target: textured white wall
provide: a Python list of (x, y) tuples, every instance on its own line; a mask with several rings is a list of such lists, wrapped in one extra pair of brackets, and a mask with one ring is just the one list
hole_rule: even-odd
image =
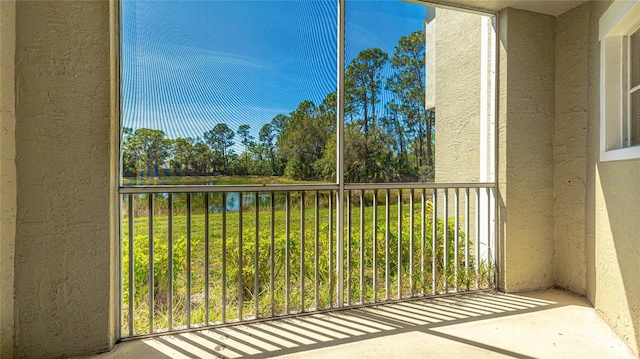
[(557, 17), (557, 28), (555, 48), (556, 56), (556, 83), (555, 90), (556, 102), (554, 140), (554, 184), (555, 202), (554, 206), (555, 216), (554, 221), (556, 277), (556, 285), (584, 295), (586, 291), (585, 219), (586, 181), (586, 150), (588, 105), (588, 48), (589, 28), (590, 6), (586, 4)]
[(588, 52), (588, 89), (587, 149), (586, 214), (585, 218), (586, 234), (587, 287), (587, 296), (603, 317), (636, 354), (640, 353), (640, 181), (640, 159), (610, 162), (599, 162), (600, 128), (600, 77), (600, 45), (598, 39), (598, 25), (599, 19), (610, 5), (609, 1), (594, 1), (589, 3), (590, 9)]
[(15, 355), (19, 357), (64, 357), (107, 350), (112, 344), (112, 255), (111, 230), (113, 211), (111, 182), (110, 133), (111, 127), (109, 1), (26, 1), (16, 3), (16, 74), (17, 82), (16, 129), (17, 201), (18, 205), (15, 262), (15, 302), (16, 324)]
[(15, 1), (0, 1), (0, 358), (10, 358), (13, 354), (14, 308), (14, 270), (16, 199), (15, 140), (15, 60)]
[(475, 182), (480, 180), (479, 168), (480, 154), (480, 94), (481, 86), (480, 82), (481, 54), (480, 48), (481, 38), (481, 16), (454, 10), (436, 9), (436, 20), (431, 32), (435, 34), (435, 52), (437, 57), (435, 63), (435, 112), (436, 116), (435, 135), (435, 182)]
[(499, 184), (500, 188), (500, 229), (503, 242), (500, 253), (502, 267), (501, 288), (511, 292), (547, 288), (554, 285), (555, 269), (554, 262), (553, 141), (555, 104), (554, 87), (554, 76), (555, 62), (554, 45), (556, 22), (554, 17), (515, 9), (506, 9), (500, 13), (500, 112), (499, 156), (500, 166)]

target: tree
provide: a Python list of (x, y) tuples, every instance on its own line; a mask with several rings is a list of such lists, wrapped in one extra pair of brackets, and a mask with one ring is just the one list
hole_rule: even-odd
[(345, 127), (345, 149), (349, 149), (344, 152), (344, 177), (346, 182), (360, 182), (364, 183), (375, 182), (387, 182), (398, 179), (397, 167), (392, 152), (389, 151), (386, 142), (388, 137), (377, 128), (373, 128), (366, 134), (358, 130), (354, 124), (347, 124)]
[(332, 130), (335, 126), (335, 116), (328, 115), (330, 96), (327, 96), (322, 105), (317, 107), (310, 101), (304, 101), (300, 103), (297, 109), (290, 114), (278, 139), (278, 151), (281, 157), (286, 159), (285, 176), (296, 179), (308, 179), (321, 177), (316, 162), (323, 157), (323, 151), (328, 138), (332, 135)]
[(177, 138), (172, 141), (172, 154), (169, 163), (172, 170), (182, 175), (200, 175), (209, 173), (214, 163), (213, 160), (215, 158), (207, 145), (202, 142), (199, 138), (195, 139), (190, 137), (185, 138)]
[(275, 174), (275, 146), (274, 144), (275, 136), (272, 125), (269, 123), (263, 125), (259, 133), (259, 140), (263, 150), (265, 151), (267, 156), (270, 160), (270, 169), (271, 174)]
[(235, 135), (234, 131), (230, 129), (225, 123), (220, 123), (213, 127), (215, 128), (203, 134), (205, 140), (210, 147), (214, 154), (219, 155), (224, 165), (225, 173), (229, 173), (229, 157), (232, 152), (231, 147), (234, 144), (233, 139)]
[(416, 145), (415, 154), (418, 170), (425, 164), (428, 168), (428, 172), (433, 172), (433, 162), (432, 141), (435, 116), (429, 116), (425, 107), (425, 44), (423, 31), (416, 31), (411, 34), (400, 38), (391, 61), (393, 72), (387, 83), (387, 87), (399, 98), (400, 104), (394, 106), (393, 110), (401, 114), (405, 119), (407, 127), (413, 132)]
[(275, 132), (276, 137), (280, 137), (279, 136), (285, 128), (287, 124), (289, 121), (289, 117), (285, 115), (281, 114), (277, 114), (271, 121), (271, 128), (273, 132)]
[(194, 170), (192, 161), (195, 154), (195, 150), (194, 146), (195, 140), (189, 137), (187, 138), (177, 138), (172, 141), (172, 154), (171, 158), (169, 162), (172, 169), (176, 170), (182, 173), (189, 173)]
[(398, 155), (400, 161), (404, 163), (408, 162), (406, 138), (405, 127), (399, 116), (398, 109), (399, 105), (393, 100), (388, 105), (388, 114), (383, 118), (382, 123), (385, 132), (393, 138), (390, 144), (393, 149)]
[(378, 96), (382, 86), (382, 70), (384, 66), (389, 60), (387, 54), (378, 48), (362, 50), (350, 63), (345, 74), (345, 89), (347, 96), (347, 100), (346, 109), (354, 112), (358, 109), (362, 109), (363, 132), (367, 134), (369, 127), (369, 120), (375, 124), (376, 116), (376, 104), (379, 100)]
[(136, 152), (134, 148), (134, 143), (133, 132), (132, 128), (124, 127), (122, 130), (122, 172), (125, 177), (131, 177), (137, 175), (136, 157)]
[(131, 174), (140, 174), (144, 173), (148, 176), (158, 176), (160, 173), (160, 168), (162, 168), (167, 164), (170, 152), (171, 141), (165, 138), (165, 132), (158, 130), (143, 128), (134, 130), (126, 128), (122, 131), (125, 136), (123, 143), (123, 172)]
[(253, 136), (251, 136), (249, 132), (250, 128), (250, 126), (246, 124), (242, 124), (244, 125), (240, 125), (237, 134), (240, 138), (241, 139), (241, 143), (245, 146), (245, 170), (248, 171), (249, 165), (249, 146), (251, 146), (253, 142)]
[(194, 145), (194, 156), (191, 161), (192, 168), (199, 174), (203, 174), (211, 172), (211, 168), (213, 167), (215, 158), (209, 147), (204, 143), (198, 140)]

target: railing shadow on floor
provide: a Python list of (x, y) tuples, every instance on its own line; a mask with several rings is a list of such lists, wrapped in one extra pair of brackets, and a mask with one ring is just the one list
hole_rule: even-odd
[[(194, 358), (247, 358), (256, 359), (276, 356), (302, 354), (307, 351), (416, 332), (437, 337), (498, 354), (527, 358), (524, 354), (445, 333), (437, 330), (449, 326), (548, 310), (566, 305), (558, 302), (534, 297), (491, 292), (486, 292), (404, 302), (365, 308), (302, 316), (291, 319), (284, 319), (198, 331), (137, 340), (136, 348), (130, 347), (127, 352), (136, 351), (136, 357), (173, 358), (177, 357)], [(370, 355), (375, 356), (375, 348)]]

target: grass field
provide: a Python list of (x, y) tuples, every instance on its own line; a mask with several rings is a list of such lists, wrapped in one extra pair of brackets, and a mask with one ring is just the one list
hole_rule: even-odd
[[(209, 323), (234, 320), (275, 315), (334, 306), (337, 300), (335, 293), (335, 244), (335, 216), (331, 219), (326, 197), (319, 198), (319, 211), (314, 210), (314, 195), (309, 195), (302, 212), (299, 197), (291, 197), (288, 231), (287, 226), (287, 212), (279, 205), (273, 212), (273, 220), (268, 206), (261, 205), (256, 215), (255, 205), (243, 206), (243, 212), (208, 213), (208, 252), (205, 237), (205, 209), (196, 204), (189, 219), (184, 210), (175, 210), (172, 219), (172, 262), (173, 302), (169, 303), (169, 265), (168, 220), (165, 197), (154, 196), (153, 261), (154, 331), (167, 330), (171, 305), (173, 328), (205, 324), (206, 283), (208, 282)], [(420, 205), (415, 205), (412, 229), (410, 207), (403, 205), (399, 222), (397, 205), (389, 205), (390, 222), (387, 235), (385, 206), (379, 206), (375, 222), (371, 205), (365, 207), (362, 223), (359, 203), (354, 203), (350, 218), (345, 218), (344, 268), (345, 302), (372, 302), (374, 298), (397, 298), (399, 286), (404, 297), (412, 291), (417, 294), (445, 291), (445, 281), (449, 288), (473, 288), (476, 282), (473, 243), (469, 243), (469, 272), (465, 271), (465, 233), (459, 231), (458, 239), (454, 238), (455, 221), (451, 218), (448, 224), (448, 239), (444, 241), (444, 221), (438, 220), (434, 256), (433, 252), (431, 202), (426, 201), (424, 237), (422, 233), (422, 210)], [(134, 332), (129, 335), (149, 332), (149, 216), (136, 214), (133, 222), (134, 254)], [(130, 296), (129, 291), (129, 217), (125, 214), (122, 225), (123, 277), (123, 333), (128, 333)], [(487, 286), (487, 267), (481, 264), (478, 279), (481, 287)], [(135, 208), (148, 206), (147, 196), (134, 196)], [(183, 208), (186, 195), (173, 195), (174, 208)], [(436, 271), (436, 288), (432, 282), (434, 263)], [(458, 262), (453, 250), (458, 241)], [(389, 293), (385, 290), (387, 274), (389, 279)], [(275, 286), (271, 295), (271, 275)], [(283, 193), (277, 202), (285, 202)], [(378, 282), (373, 286), (374, 272)], [(459, 228), (465, 228), (463, 218)], [(448, 248), (445, 262), (445, 243)], [(402, 274), (400, 281), (398, 275), (399, 267)], [(187, 301), (191, 312), (187, 315)], [(209, 201), (215, 201), (213, 193)]]

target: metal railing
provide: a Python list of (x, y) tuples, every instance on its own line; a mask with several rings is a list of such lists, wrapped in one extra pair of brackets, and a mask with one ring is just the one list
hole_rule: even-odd
[[(338, 203), (339, 186), (335, 185), (317, 185), (141, 187), (121, 187), (121, 338), (129, 338), (215, 326), (402, 300), (493, 288), (495, 282), (494, 183), (438, 184), (344, 184), (343, 204)], [(338, 218), (338, 206), (342, 206), (344, 217)]]

